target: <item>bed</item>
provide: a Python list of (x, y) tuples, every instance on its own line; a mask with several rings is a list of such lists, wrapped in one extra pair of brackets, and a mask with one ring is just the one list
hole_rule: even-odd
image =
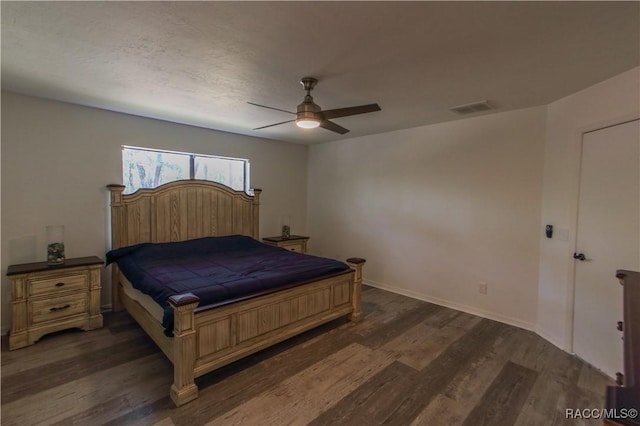
[[(364, 259), (350, 257), (347, 261), (348, 269), (325, 274), (318, 278), (305, 278), (274, 287), (260, 288), (252, 293), (232, 294), (225, 300), (211, 299), (203, 293), (176, 290), (168, 298), (171, 321), (167, 321), (167, 312), (148, 295), (138, 291), (122, 272), (116, 262), (112, 264), (112, 304), (114, 312), (125, 308), (154, 341), (174, 365), (174, 380), (169, 393), (177, 407), (198, 397), (195, 378), (324, 323), (346, 315), (352, 322), (362, 319), (360, 304), (361, 280)], [(112, 250), (144, 246), (148, 243), (160, 246), (166, 243), (211, 241), (206, 237), (252, 238), (250, 244), (259, 245), (259, 198), (262, 191), (255, 189), (252, 196), (209, 181), (189, 180), (169, 183), (154, 189), (144, 189), (125, 195), (123, 185), (108, 185), (111, 199), (111, 224)], [(258, 278), (265, 282), (264, 275), (256, 271)], [(276, 251), (287, 252), (283, 249), (270, 247)], [(312, 257), (290, 253), (295, 256)]]

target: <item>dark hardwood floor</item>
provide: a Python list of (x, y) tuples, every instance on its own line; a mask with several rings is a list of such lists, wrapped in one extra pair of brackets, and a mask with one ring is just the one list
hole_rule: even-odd
[(1, 425), (178, 425), (436, 425), (601, 425), (601, 420), (565, 419), (565, 409), (603, 408), (605, 386), (612, 383), (606, 376), (529, 331), (365, 286), (363, 294), (364, 321), (356, 324), (340, 319), (198, 379), (200, 398), (176, 409), (167, 395), (172, 381), (172, 365), (126, 313), (105, 313), (105, 328), (88, 332), (71, 330), (50, 335), (30, 347), (8, 352), (5, 337), (2, 343), (1, 375), (2, 379)]

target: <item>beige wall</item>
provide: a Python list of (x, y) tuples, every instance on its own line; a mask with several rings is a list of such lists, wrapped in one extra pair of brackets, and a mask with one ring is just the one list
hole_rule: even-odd
[[(51, 224), (65, 224), (66, 256), (71, 257), (95, 255), (103, 257), (109, 247), (108, 232), (108, 200), (105, 184), (122, 182), (120, 145), (129, 145), (246, 158), (250, 159), (252, 186), (263, 189), (261, 211), (261, 232), (263, 236), (279, 234), (282, 216), (292, 216), (293, 232), (306, 234), (306, 192), (307, 146), (254, 138), (209, 130), (9, 93), (2, 92), (2, 229), (2, 331), (7, 331), (10, 321), (10, 284), (5, 275), (8, 264), (45, 260), (45, 226)], [(102, 304), (110, 303), (108, 278), (105, 273)]]
[(550, 240), (541, 237), (538, 319), (537, 332), (551, 342), (568, 351), (572, 350), (573, 296), (575, 266), (572, 255), (576, 248), (576, 231), (582, 133), (640, 117), (640, 67), (631, 70), (548, 105), (544, 165), (544, 181), (542, 203), (542, 222), (553, 224), (556, 230), (565, 232), (566, 238), (554, 238)]
[[(313, 253), (338, 258), (357, 256), (367, 258), (363, 279), (369, 284), (531, 329), (535, 328), (537, 310), (540, 220), (545, 120), (545, 107), (538, 107), (312, 146), (309, 154), (308, 227), (311, 235), (310, 248)], [(480, 281), (488, 283), (488, 295), (479, 294), (478, 285)]]

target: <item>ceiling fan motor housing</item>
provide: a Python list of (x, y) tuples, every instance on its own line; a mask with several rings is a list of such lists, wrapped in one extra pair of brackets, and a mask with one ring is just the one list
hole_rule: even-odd
[(306, 95), (303, 103), (299, 104), (297, 107), (297, 115), (298, 119), (318, 119), (318, 114), (321, 110), (320, 106), (319, 106), (313, 102), (313, 98), (309, 95)]

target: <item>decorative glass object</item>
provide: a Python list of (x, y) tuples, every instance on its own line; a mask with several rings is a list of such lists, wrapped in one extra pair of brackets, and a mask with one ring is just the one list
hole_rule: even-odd
[(282, 228), (282, 237), (286, 239), (290, 238), (290, 226), (287, 225), (283, 225)]
[(65, 259), (64, 232), (64, 226), (60, 225), (46, 227), (47, 249), (47, 263), (50, 265), (59, 265), (64, 263)]

